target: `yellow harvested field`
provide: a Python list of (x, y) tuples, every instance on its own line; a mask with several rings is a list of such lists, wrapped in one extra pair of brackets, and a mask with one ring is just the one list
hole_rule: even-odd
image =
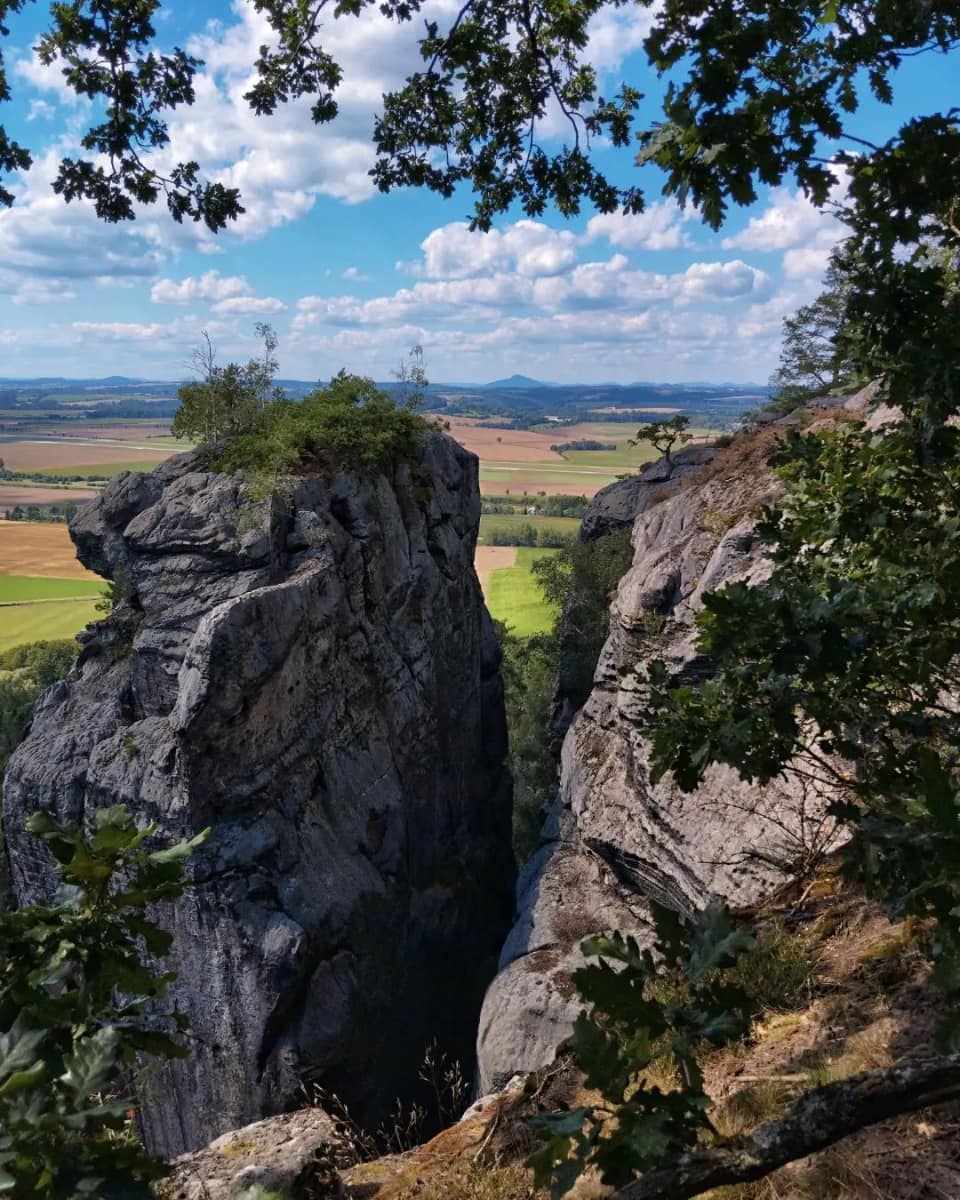
[(137, 461), (155, 461), (175, 453), (173, 449), (157, 446), (151, 447), (141, 440), (134, 449), (129, 443), (119, 445), (89, 437), (85, 439), (75, 438), (62, 441), (25, 441), (0, 443), (0, 455), (7, 469), (14, 471), (31, 471), (43, 468), (68, 468), (72, 466)]
[(89, 487), (73, 487), (46, 485), (16, 484), (0, 482), (0, 510), (17, 506), (62, 504), (71, 501), (78, 504), (94, 498), (98, 493), (97, 489)]
[(465, 447), (475, 453), (485, 462), (531, 463), (536, 462), (563, 462), (562, 457), (550, 449), (551, 443), (558, 441), (555, 436), (525, 430), (501, 429), (480, 425), (471, 419), (452, 418), (449, 422), (451, 435)]
[(69, 536), (66, 523), (37, 523), (20, 521), (12, 522), (0, 520), (0, 574), (97, 581), (100, 577), (89, 571), (77, 560), (75, 548)]
[(481, 587), (486, 595), (490, 573), (501, 568), (514, 566), (517, 558), (517, 548), (512, 546), (478, 546), (475, 552), (475, 566)]

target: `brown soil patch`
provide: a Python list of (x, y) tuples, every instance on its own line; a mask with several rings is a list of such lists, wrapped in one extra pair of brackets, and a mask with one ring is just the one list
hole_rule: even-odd
[(559, 440), (552, 435), (522, 430), (492, 428), (477, 424), (471, 419), (452, 418), (449, 422), (449, 433), (468, 449), (475, 453), (485, 462), (511, 462), (515, 463), (532, 462), (562, 462), (563, 458), (550, 449), (551, 444)]
[(84, 568), (76, 557), (76, 552), (65, 523), (11, 522), (0, 520), (0, 574), (58, 578), (98, 580), (98, 576)]
[(478, 546), (475, 552), (475, 568), (482, 588), (485, 592), (490, 574), (495, 570), (515, 565), (517, 554), (516, 547), (508, 546)]
[(176, 452), (168, 448), (159, 447), (137, 450), (88, 437), (84, 439), (72, 438), (68, 441), (29, 441), (0, 443), (0, 455), (9, 471), (28, 471), (44, 468), (137, 461), (152, 461), (169, 456)]
[(41, 485), (15, 484), (0, 482), (0, 511), (19, 505), (35, 505), (46, 506), (65, 503), (71, 501), (78, 504), (95, 498), (98, 493), (96, 489), (84, 487), (58, 487)]

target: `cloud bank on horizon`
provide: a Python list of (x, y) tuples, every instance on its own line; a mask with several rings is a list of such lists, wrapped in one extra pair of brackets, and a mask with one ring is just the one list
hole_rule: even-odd
[[(307, 102), (294, 102), (270, 118), (254, 117), (244, 99), (258, 47), (269, 38), (264, 19), (240, 0), (227, 9), (208, 5), (200, 22), (187, 29), (172, 10), (159, 28), (164, 41), (182, 41), (204, 61), (194, 106), (171, 114), (171, 143), (159, 161), (196, 158), (208, 176), (240, 188), (246, 212), (231, 230), (216, 236), (194, 225), (177, 226), (159, 207), (120, 227), (101, 224), (86, 204), (65, 205), (49, 188), (60, 157), (75, 147), (90, 111), (31, 51), (32, 32), (14, 23), (10, 38), (16, 92), (3, 117), (35, 150), (35, 166), (14, 181), (16, 206), (0, 212), (0, 333), (5, 375), (124, 373), (149, 377), (179, 378), (202, 329), (207, 329), (224, 359), (254, 352), (253, 323), (269, 319), (279, 332), (281, 371), (287, 377), (326, 378), (341, 367), (383, 379), (413, 344), (423, 345), (432, 379), (483, 380), (519, 372), (566, 382), (705, 379), (763, 381), (775, 366), (783, 317), (816, 295), (830, 251), (843, 229), (790, 188), (773, 189), (754, 209), (738, 212), (717, 236), (698, 223), (696, 214), (659, 199), (653, 177), (647, 211), (637, 216), (584, 214), (579, 221), (505, 219), (488, 233), (469, 231), (469, 195), (447, 201), (423, 192), (379, 196), (370, 182), (372, 117), (382, 93), (399, 83), (416, 60), (416, 26), (399, 28), (371, 9), (357, 20), (331, 22), (328, 41), (345, 68), (337, 122), (319, 130), (310, 123)], [(638, 51), (649, 26), (650, 10), (630, 7), (605, 11), (595, 19), (590, 54), (601, 73), (644, 83)], [(613, 171), (634, 171), (630, 153), (598, 146)], [(458, 0), (428, 0), (431, 18), (455, 16)]]

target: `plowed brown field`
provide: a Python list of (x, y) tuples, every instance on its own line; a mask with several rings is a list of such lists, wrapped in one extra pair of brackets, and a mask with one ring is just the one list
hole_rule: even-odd
[(550, 449), (551, 444), (561, 439), (547, 434), (521, 430), (493, 428), (480, 425), (469, 419), (452, 418), (449, 423), (451, 436), (486, 462), (509, 462), (513, 463), (538, 462), (563, 462), (562, 458)]

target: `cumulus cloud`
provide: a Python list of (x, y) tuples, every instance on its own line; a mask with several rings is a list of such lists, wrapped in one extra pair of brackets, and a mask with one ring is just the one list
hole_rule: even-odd
[(750, 297), (762, 298), (769, 293), (772, 282), (767, 274), (739, 260), (726, 262), (697, 262), (687, 268), (679, 285), (678, 300), (683, 303), (698, 300), (729, 300)]
[(170, 279), (161, 279), (151, 287), (151, 300), (155, 303), (187, 304), (199, 300), (221, 301), (230, 298), (251, 296), (253, 290), (244, 276), (221, 276), (217, 270), (211, 270), (198, 277), (189, 276), (178, 282)]
[[(835, 244), (843, 234), (843, 227), (830, 210), (817, 208), (801, 191), (782, 187), (772, 190), (767, 207), (760, 215), (752, 217), (745, 228), (737, 234), (723, 238), (723, 248), (767, 252), (778, 252), (804, 246), (814, 242)], [(848, 188), (848, 177), (837, 168), (840, 178), (831, 191), (829, 199), (833, 203), (841, 202)]]
[(632, 215), (617, 212), (597, 215), (590, 219), (582, 238), (583, 242), (588, 244), (603, 238), (618, 247), (656, 251), (677, 249), (689, 244), (689, 240), (683, 228), (684, 214), (674, 202), (666, 201), (653, 203), (643, 213)]
[(576, 263), (576, 238), (570, 231), (554, 229), (542, 223), (530, 220), (519, 220), (502, 230), (492, 229), (486, 232), (471, 230), (466, 222), (453, 222), (432, 231), (421, 244), (423, 258), (415, 263), (399, 264), (403, 269), (432, 278), (464, 279), (511, 269), (523, 276), (532, 278), (557, 274)]
[(222, 314), (247, 315), (267, 315), (276, 314), (285, 310), (287, 306), (277, 298), (269, 297), (260, 298), (252, 296), (233, 296), (219, 301), (213, 305), (213, 311)]

